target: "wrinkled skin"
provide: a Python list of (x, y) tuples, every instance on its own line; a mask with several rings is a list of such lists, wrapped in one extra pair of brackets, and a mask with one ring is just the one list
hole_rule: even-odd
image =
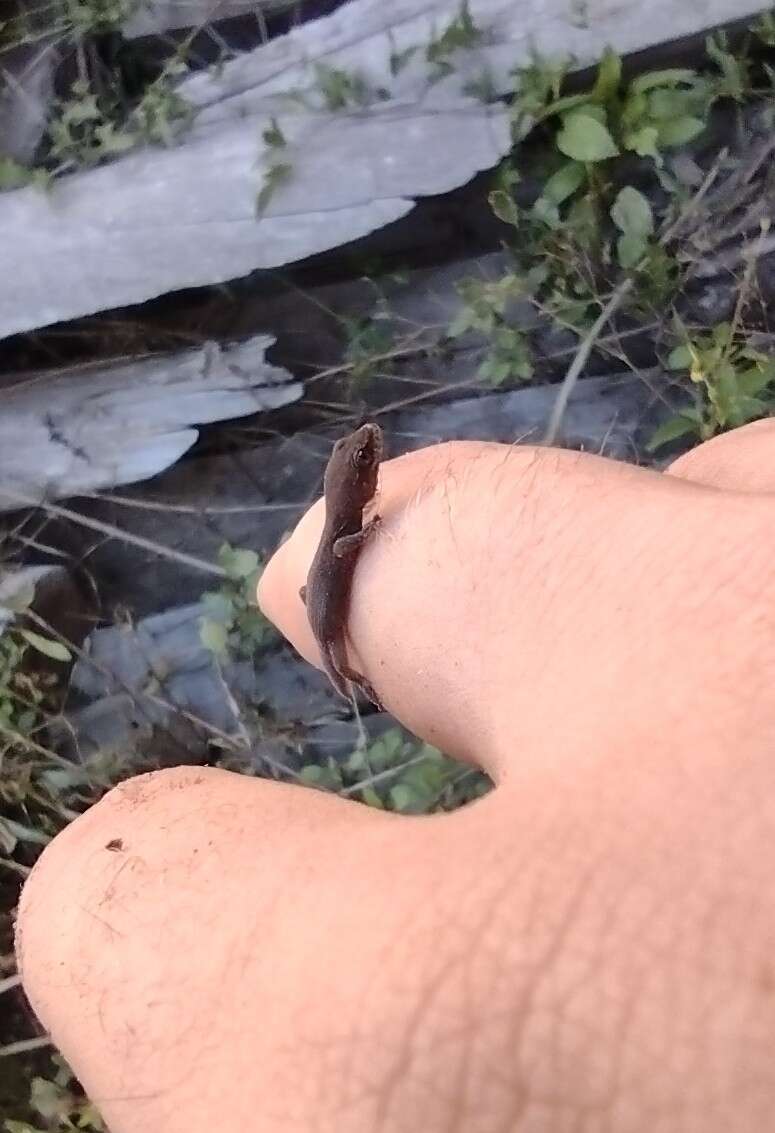
[[(17, 946), (30, 1002), (117, 1133), (377, 1133), (762, 1133), (775, 1107), (775, 522), (775, 421), (710, 441), (663, 475), (568, 452), (465, 443), (423, 450), (383, 465), (379, 505), (385, 526), (364, 550), (356, 575), (350, 618), (353, 658), (397, 717), (433, 744), (488, 769), (498, 785), (488, 798), (454, 815), (411, 820), (314, 792), (211, 770), (167, 770), (127, 782), (72, 825), (44, 852), (23, 893)], [(271, 562), (261, 583), (261, 606), (308, 659), (318, 659), (298, 592), (321, 532), (322, 507), (315, 504)]]

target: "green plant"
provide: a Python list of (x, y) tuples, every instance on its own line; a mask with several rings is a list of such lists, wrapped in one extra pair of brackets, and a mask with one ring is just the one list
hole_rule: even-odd
[(179, 55), (168, 62), (160, 76), (148, 85), (129, 116), (127, 126), (136, 143), (148, 142), (167, 146), (171, 145), (181, 130), (185, 128), (192, 116), (191, 106), (177, 93), (175, 82), (188, 71), (188, 67)]
[(728, 37), (725, 31), (718, 31), (706, 38), (705, 44), (707, 55), (719, 69), (720, 73), (714, 84), (717, 97), (726, 97), (741, 103), (750, 93), (752, 88), (750, 63), (744, 50), (733, 53), (729, 49)]
[[(84, 1095), (68, 1066), (59, 1054), (50, 1056), (53, 1065), (51, 1077), (34, 1076), (30, 1084), (29, 1108), (42, 1119), (48, 1133), (59, 1131), (91, 1130), (95, 1133), (103, 1133), (105, 1127), (96, 1108)], [(6, 1118), (3, 1125), (4, 1133), (44, 1133), (39, 1128), (25, 1121)]]
[(633, 187), (628, 185), (620, 190), (610, 210), (611, 217), (620, 233), (616, 244), (618, 261), (621, 267), (628, 270), (637, 267), (648, 253), (654, 230), (654, 219), (651, 206), (646, 197)]
[(752, 26), (751, 30), (754, 36), (763, 44), (768, 47), (775, 47), (775, 12), (771, 10), (764, 12)]
[(461, 311), (448, 329), (449, 337), (458, 337), (472, 331), (485, 335), (489, 344), (488, 352), (479, 369), (479, 377), (493, 385), (500, 385), (509, 380), (527, 380), (532, 376), (533, 368), (528, 340), (524, 330), (510, 322), (510, 316), (516, 303), (532, 293), (540, 282), (538, 273), (519, 275), (514, 272), (507, 272), (497, 281), (488, 281), (472, 279), (463, 281), (458, 287), (463, 303)]
[(389, 92), (381, 88), (372, 88), (359, 72), (338, 68), (325, 64), (315, 63), (316, 85), (326, 107), (330, 112), (351, 108), (363, 108), (375, 102), (389, 98)]
[(64, 22), (71, 28), (73, 33), (80, 36), (103, 34), (120, 29), (141, 5), (142, 0), (64, 0), (62, 8)]
[(344, 360), (349, 369), (352, 383), (361, 390), (379, 371), (384, 372), (389, 364), (384, 358), (394, 346), (393, 335), (383, 321), (373, 315), (368, 317), (355, 317), (341, 316), (341, 322), (347, 337)]
[[(30, 651), (57, 663), (68, 664), (72, 661), (71, 653), (64, 644), (52, 637), (35, 631), (10, 619), (0, 631), (0, 771), (3, 757), (12, 751), (25, 750), (28, 742), (42, 725), (42, 706), (51, 687), (56, 684), (56, 677), (32, 668), (29, 663)], [(12, 618), (23, 618), (34, 598), (34, 587), (30, 585), (18, 591), (7, 603), (5, 609)]]
[(462, 0), (458, 13), (439, 36), (433, 36), (426, 49), (426, 59), (433, 67), (438, 78), (453, 71), (451, 59), (455, 52), (476, 46), (484, 39), (483, 32), (476, 25), (471, 14), (469, 0)]
[(46, 187), (48, 183), (48, 177), (45, 171), (28, 167), (8, 157), (0, 157), (0, 192), (16, 189), (29, 184), (36, 184), (40, 187)]
[(293, 166), (284, 155), (287, 145), (287, 140), (275, 117), (271, 117), (268, 126), (262, 131), (262, 138), (270, 153), (278, 156), (271, 157), (266, 169), (262, 186), (258, 194), (256, 203), (257, 213), (259, 217), (263, 214), (278, 188), (289, 181), (293, 174)]
[(118, 110), (115, 99), (98, 98), (92, 91), (87, 81), (79, 79), (73, 83), (68, 97), (56, 103), (55, 111), (48, 125), (48, 133), (51, 158), (59, 168), (68, 168), (94, 165), (109, 157), (124, 152), (133, 147), (135, 139), (131, 131), (117, 126)]
[(669, 355), (667, 362), (668, 368), (675, 371), (686, 371), (694, 387), (695, 404), (669, 419), (657, 429), (647, 445), (650, 452), (672, 441), (691, 434), (704, 441), (720, 430), (737, 427), (767, 414), (775, 404), (774, 398), (765, 396), (775, 381), (775, 358), (759, 351), (747, 343), (745, 335), (736, 332), (733, 323), (725, 322), (714, 327), (712, 331), (692, 337), (677, 323), (682, 339)]
[(366, 747), (358, 747), (343, 763), (330, 758), (325, 765), (309, 764), (302, 768), (301, 779), (309, 785), (355, 798), (373, 807), (408, 814), (421, 814), (454, 809), (486, 793), (491, 787), (489, 779), (482, 773), (460, 765), (429, 745), (418, 745), (396, 727), (387, 731)]
[(269, 164), (264, 175), (264, 179), (256, 199), (256, 212), (259, 217), (265, 212), (271, 200), (279, 188), (290, 180), (293, 175), (294, 169), (292, 163), (285, 161), (276, 161)]
[(200, 638), (203, 645), (219, 658), (234, 654), (249, 657), (271, 637), (271, 626), (256, 607), (256, 589), (263, 567), (256, 552), (245, 549), (236, 549), (225, 543), (218, 552), (218, 562), (227, 575), (219, 590), (205, 593), (202, 598), (203, 614), (200, 624)]
[(402, 50), (398, 50), (395, 46), (391, 35), (390, 39), (391, 45), (391, 49), (389, 61), (391, 76), (396, 77), (406, 67), (419, 49), (417, 45), (410, 46)]
[[(534, 125), (545, 144), (533, 164), (543, 183), (531, 205), (518, 204), (514, 189), (520, 179), (508, 161), (498, 173), (489, 200), (495, 215), (510, 227), (514, 265), (497, 283), (469, 280), (459, 287), (464, 306), (448, 331), (452, 337), (473, 329), (487, 336), (490, 350), (478, 374), (492, 384), (528, 379), (534, 370), (528, 336), (507, 317), (513, 299), (528, 297), (543, 315), (581, 335), (590, 329), (622, 273), (631, 280), (617, 307), (636, 318), (669, 305), (681, 284), (681, 272), (669, 246), (670, 219), (686, 200), (681, 184), (664, 167), (664, 153), (697, 137), (707, 124), (710, 109), (718, 98), (739, 98), (750, 87), (744, 66), (733, 68), (723, 37), (707, 41), (712, 68), (707, 74), (686, 67), (650, 71), (625, 81), (620, 57), (610, 49), (604, 53), (590, 89), (570, 95), (563, 91), (572, 60), (552, 60), (536, 56), (515, 75), (516, 92), (512, 111), (515, 137), (520, 140)], [(658, 211), (639, 185), (632, 183), (634, 164), (622, 165), (625, 153), (641, 161), (634, 167), (639, 182), (662, 189)]]
[(673, 68), (647, 72), (624, 84), (620, 57), (609, 48), (599, 62), (595, 84), (586, 92), (562, 96), (562, 86), (570, 68), (571, 60), (552, 61), (535, 58), (530, 65), (515, 73), (516, 91), (512, 112), (519, 136), (529, 125), (557, 121), (554, 126), (556, 147), (567, 157), (584, 165), (596, 164), (611, 159), (626, 151), (661, 162), (661, 151), (684, 144), (695, 137), (706, 127), (708, 111), (715, 100), (728, 95), (726, 80), (705, 76), (690, 68)]
[(116, 87), (107, 87), (103, 93), (96, 94), (87, 79), (74, 80), (67, 97), (57, 102), (47, 128), (50, 158), (58, 172), (74, 168), (93, 166), (127, 151), (144, 142), (171, 144), (177, 131), (184, 126), (190, 114), (190, 109), (173, 88), (172, 81), (186, 68), (179, 60), (169, 64), (160, 77), (149, 85), (133, 109), (127, 111)]

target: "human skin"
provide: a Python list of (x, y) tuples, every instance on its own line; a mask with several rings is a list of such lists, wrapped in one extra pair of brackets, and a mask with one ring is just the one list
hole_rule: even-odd
[[(488, 797), (452, 815), (413, 819), (379, 812), (320, 793), (208, 769), (163, 771), (126, 782), (63, 832), (45, 851), (23, 891), (17, 947), (25, 989), (34, 1008), (116, 1133), (275, 1133), (599, 1133), (762, 1133), (775, 1106), (775, 795), (771, 762), (775, 737), (775, 427), (769, 422), (709, 442), (660, 474), (569, 452), (466, 443), (426, 449), (384, 464), (378, 506), (384, 525), (359, 559), (351, 605), (352, 658), (396, 717), (428, 741), (489, 771), (497, 785)], [(320, 533), (323, 510), (316, 504), (266, 568), (259, 595), (262, 608), (309, 660), (319, 660), (298, 594)]]

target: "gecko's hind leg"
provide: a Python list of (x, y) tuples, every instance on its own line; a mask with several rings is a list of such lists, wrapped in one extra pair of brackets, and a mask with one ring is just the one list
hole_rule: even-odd
[(351, 700), (350, 690), (343, 692), (341, 684), (348, 681), (359, 688), (366, 696), (381, 712), (385, 710), (376, 692), (370, 683), (365, 677), (350, 666), (346, 655), (346, 651), (342, 643), (337, 641), (331, 644), (327, 650), (328, 656), (324, 656), (324, 666), (335, 688)]
[(372, 685), (360, 673), (348, 667), (342, 673), (352, 684), (358, 687), (379, 711), (385, 711), (384, 707)]

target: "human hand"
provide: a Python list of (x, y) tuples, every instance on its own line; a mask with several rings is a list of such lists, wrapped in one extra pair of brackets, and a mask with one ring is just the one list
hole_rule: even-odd
[[(396, 716), (425, 739), (490, 771), (497, 785), (487, 798), (453, 815), (413, 819), (377, 812), (330, 796), (217, 771), (182, 769), (140, 777), (116, 789), (47, 848), (25, 889), (19, 919), (19, 955), (30, 1001), (116, 1133), (305, 1130), (590, 1130), (760, 1133), (775, 1103), (772, 1063), (775, 907), (769, 891), (774, 861), (771, 755), (775, 723), (775, 549), (770, 492), (775, 486), (775, 429), (767, 421), (701, 446), (664, 476), (572, 452), (466, 444), (424, 450), (384, 465), (380, 504), (384, 528), (358, 561), (350, 624), (355, 660)], [(297, 592), (319, 535), (322, 510), (316, 506), (266, 568), (260, 594), (263, 608), (310, 660), (317, 654)], [(104, 848), (121, 837), (121, 854)]]

